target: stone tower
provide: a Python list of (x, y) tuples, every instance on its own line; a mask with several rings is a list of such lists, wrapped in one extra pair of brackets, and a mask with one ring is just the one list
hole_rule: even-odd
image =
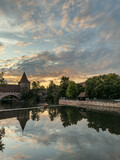
[(27, 77), (25, 72), (24, 72), (21, 79), (18, 83), (18, 84), (20, 87), (21, 88), (28, 88), (26, 89), (30, 90), (30, 81), (28, 81)]

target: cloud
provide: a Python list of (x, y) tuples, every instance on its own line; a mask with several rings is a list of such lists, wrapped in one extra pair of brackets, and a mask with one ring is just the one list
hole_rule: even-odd
[(13, 51), (16, 53), (20, 53), (22, 51)]
[(2, 44), (0, 44), (0, 50), (4, 50), (4, 48)]
[(25, 12), (23, 16), (23, 20), (29, 20), (34, 14), (34, 10), (29, 11)]
[[(11, 60), (9, 64), (9, 62), (3, 67), (9, 77), (12, 71), (13, 76), (19, 73), (19, 77), (20, 76), (20, 72), (26, 69), (28, 76), (32, 75), (32, 77), (30, 77), (30, 80), (33, 80), (38, 78), (39, 80), (44, 81), (47, 83), (51, 80), (55, 80), (56, 83), (59, 83), (60, 78), (64, 75), (69, 76), (71, 80), (76, 80), (77, 82), (84, 81), (89, 77), (95, 75), (106, 73), (108, 73), (110, 70), (114, 72), (119, 65), (120, 64), (115, 62), (119, 59), (116, 59), (112, 54), (112, 50), (109, 49), (111, 48), (106, 48), (106, 46), (102, 45), (102, 48), (98, 47), (95, 48), (95, 49), (88, 52), (87, 50), (81, 50), (79, 51), (74, 48), (69, 48), (69, 44), (68, 46), (62, 46), (55, 49), (54, 52), (47, 52), (49, 51), (42, 52), (28, 56), (22, 56), (15, 60)], [(114, 62), (110, 60), (112, 58), (108, 56), (111, 54), (115, 60)], [(98, 56), (97, 52), (98, 53), (100, 54)], [(116, 64), (116, 65), (113, 66), (113, 64)], [(108, 59), (107, 63), (106, 59)], [(11, 71), (10, 73), (9, 70)]]
[(19, 42), (16, 44), (20, 47), (23, 47), (29, 45), (33, 44), (31, 43), (33, 42)]
[[(15, 0), (5, 0), (0, 2), (0, 11), (1, 15), (0, 26), (0, 44), (2, 44), (5, 49), (1, 49), (0, 52), (6, 52), (5, 60), (13, 59), (12, 63), (8, 62), (0, 65), (3, 70), (11, 70), (14, 74), (18, 75), (18, 71), (23, 70), (23, 68), (27, 68), (28, 72), (32, 71), (31, 66), (33, 67), (33, 71), (30, 75), (32, 80), (32, 74), (35, 78), (40, 76), (45, 78), (41, 78), (42, 81), (49, 78), (58, 80), (61, 75), (65, 74), (74, 78), (78, 80), (80, 75), (81, 80), (85, 79), (91, 75), (113, 72), (119, 74), (119, 65), (120, 27), (119, 14), (120, 16), (120, 7), (119, 0), (114, 1), (114, 0), (100, 0), (71, 0), (67, 1), (53, 0), (48, 1), (44, 0), (21, 0), (23, 1)], [(15, 51), (18, 51), (18, 47), (21, 47), (21, 53), (24, 53), (24, 56), (18, 57), (18, 54), (11, 54)]]
[[(115, 159), (119, 159), (119, 145), (120, 141), (119, 136), (118, 136), (108, 133), (108, 130), (104, 131), (100, 130), (99, 133), (96, 130), (88, 128), (88, 123), (89, 123), (86, 118), (78, 122), (77, 125), (72, 125), (68, 127), (64, 128), (61, 121), (60, 115), (57, 116), (54, 120), (55, 121), (50, 121), (48, 114), (49, 110), (43, 113), (42, 113), (38, 111), (38, 115), (40, 116), (40, 120), (38, 121), (34, 121), (30, 118), (25, 128), (24, 135), (24, 137), (22, 132), (21, 131), (18, 121), (14, 118), (11, 119), (11, 126), (9, 123), (10, 119), (6, 119), (1, 121), (1, 125), (5, 125), (4, 126), (6, 130), (6, 134), (5, 138), (9, 139), (12, 143), (12, 144), (16, 144), (15, 141), (16, 143), (21, 145), (16, 149), (12, 149), (12, 152), (10, 156), (13, 155), (13, 157), (12, 158), (5, 154), (1, 154), (0, 158), (3, 159), (13, 159), (17, 160), (26, 159), (34, 159), (40, 155), (41, 159), (50, 159), (52, 156), (51, 160), (60, 160), (62, 159), (67, 160), (67, 159), (71, 160), (75, 159), (78, 160), (80, 159), (85, 160), (89, 157), (90, 160), (96, 159), (100, 160), (105, 158), (104, 157), (111, 160)], [(53, 152), (51, 157), (51, 152), (46, 153), (49, 149), (50, 148)], [(44, 151), (40, 148), (44, 148), (45, 153)], [(32, 110), (30, 114), (31, 116), (32, 114)], [(55, 154), (53, 154), (54, 151)], [(112, 148), (111, 146), (112, 143)], [(25, 154), (28, 153), (27, 155)]]
[(5, 53), (4, 49), (5, 51), (5, 49), (3, 45), (1, 43), (0, 46), (0, 54), (1, 54)]
[(69, 21), (69, 19), (67, 11), (62, 11), (63, 18), (61, 22), (61, 26), (62, 28), (66, 28)]
[(0, 38), (0, 42), (6, 45), (14, 45), (19, 42), (15, 39), (5, 38)]
[(21, 24), (20, 27), (21, 32), (23, 32), (28, 30), (32, 30), (36, 27), (35, 26), (34, 20), (30, 20), (28, 21), (27, 21)]
[(38, 36), (33, 36), (33, 39), (36, 40), (40, 39), (42, 37)]
[(26, 159), (24, 160), (29, 159), (31, 158), (31, 156), (22, 154), (23, 153), (18, 153), (16, 154), (12, 157), (16, 160), (21, 160), (21, 159), (23, 160)]

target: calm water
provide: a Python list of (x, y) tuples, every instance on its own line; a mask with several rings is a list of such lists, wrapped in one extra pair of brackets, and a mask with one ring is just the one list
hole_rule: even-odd
[[(82, 112), (80, 109), (71, 107), (53, 107), (55, 108), (43, 109), (45, 108), (37, 109), (33, 109), (21, 111), (0, 112), (0, 159), (3, 160), (89, 160), (120, 160), (120, 115), (115, 115), (98, 113), (86, 112)], [(1, 107), (2, 109), (5, 107)]]

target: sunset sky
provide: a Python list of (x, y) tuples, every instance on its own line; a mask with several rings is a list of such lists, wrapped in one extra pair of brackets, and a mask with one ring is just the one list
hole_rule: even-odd
[(16, 83), (20, 78), (24, 70), (32, 83), (33, 80), (39, 80), (43, 85), (47, 85), (51, 79), (56, 83), (59, 83), (60, 78), (63, 76), (69, 76), (71, 80), (75, 80), (77, 82), (82, 82), (93, 75), (106, 74), (111, 72), (113, 73), (120, 74), (120, 0), (0, 0), (0, 71), (3, 71), (8, 82), (9, 83)]

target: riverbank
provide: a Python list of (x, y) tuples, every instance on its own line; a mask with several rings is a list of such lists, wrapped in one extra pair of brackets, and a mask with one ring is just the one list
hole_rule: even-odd
[(103, 102), (101, 101), (87, 101), (71, 100), (66, 100), (60, 99), (59, 101), (59, 105), (73, 106), (82, 108), (88, 111), (91, 110), (99, 111), (110, 112), (120, 113), (120, 103)]

